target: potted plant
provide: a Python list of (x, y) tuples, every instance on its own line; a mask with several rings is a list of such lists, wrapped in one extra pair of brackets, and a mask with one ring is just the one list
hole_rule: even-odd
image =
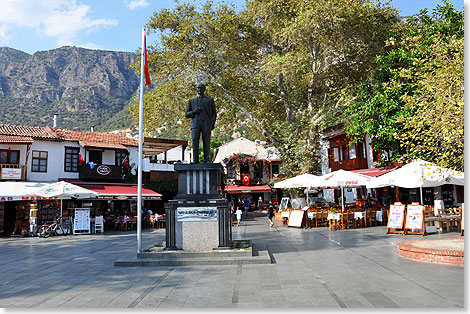
[[(333, 219), (333, 223), (330, 226), (330, 230), (333, 231), (337, 230), (336, 221), (336, 219)], [(337, 213), (337, 209), (336, 207), (332, 207), (330, 210), (330, 213), (335, 214)]]

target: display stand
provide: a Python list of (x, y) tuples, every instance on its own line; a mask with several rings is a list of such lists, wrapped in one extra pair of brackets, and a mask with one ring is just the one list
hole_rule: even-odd
[(75, 214), (73, 222), (73, 234), (91, 234), (91, 227), (90, 212), (90, 208), (75, 208)]
[(388, 217), (387, 230), (386, 234), (396, 233), (400, 234), (404, 234), (405, 231), (403, 227), (404, 226), (405, 212), (405, 205), (402, 204), (397, 202), (393, 205), (390, 206), (390, 212)]
[[(428, 235), (426, 232), (426, 228), (424, 216), (424, 205), (408, 205), (406, 213), (405, 234), (413, 234), (424, 235), (422, 236)], [(420, 231), (413, 231), (415, 230), (422, 230)]]
[(302, 210), (292, 210), (289, 217), (288, 223), (288, 227), (296, 227), (300, 228), (305, 226), (306, 224), (306, 211)]

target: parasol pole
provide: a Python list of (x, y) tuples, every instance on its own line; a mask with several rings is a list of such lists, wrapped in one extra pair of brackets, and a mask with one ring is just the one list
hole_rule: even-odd
[(344, 211), (344, 206), (345, 202), (344, 197), (345, 199), (344, 192), (344, 185), (342, 188), (342, 214)]

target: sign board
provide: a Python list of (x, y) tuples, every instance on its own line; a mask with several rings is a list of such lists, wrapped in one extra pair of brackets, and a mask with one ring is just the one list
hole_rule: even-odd
[(406, 216), (405, 229), (410, 229), (414, 230), (423, 229), (423, 222), (424, 218), (423, 214), (424, 206), (420, 205), (408, 205), (407, 212)]
[(289, 197), (283, 197), (281, 200), (281, 201), (279, 209), (286, 209), (288, 205), (289, 199)]
[(176, 213), (176, 217), (178, 222), (199, 221), (217, 221), (218, 219), (217, 211), (217, 207), (178, 207)]
[(302, 225), (303, 219), (305, 215), (306, 212), (302, 210), (292, 210), (289, 217), (288, 226), (291, 227), (301, 227)]
[(75, 208), (75, 212), (73, 224), (74, 228), (73, 229), (73, 234), (90, 234), (91, 232), (90, 210), (90, 208)]
[(405, 205), (391, 205), (388, 220), (387, 228), (392, 229), (399, 229), (403, 228), (404, 215)]
[(22, 170), (23, 169), (17, 168), (2, 168), (1, 174), (1, 178), (4, 179), (14, 179), (21, 180)]

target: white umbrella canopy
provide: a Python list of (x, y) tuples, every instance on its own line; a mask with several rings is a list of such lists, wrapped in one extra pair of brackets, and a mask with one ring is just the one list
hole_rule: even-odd
[(418, 160), (407, 164), (400, 168), (370, 180), (366, 185), (367, 188), (378, 188), (388, 186), (396, 186), (404, 188), (412, 188), (433, 187), (440, 186), (445, 184), (464, 185), (464, 173), (441, 167), (438, 166), (432, 163), (421, 160)]
[(316, 182), (317, 182), (320, 177), (310, 174), (303, 174), (298, 176), (281, 181), (274, 184), (274, 188), (294, 188), (305, 187), (309, 187)]
[(99, 193), (91, 190), (86, 189), (76, 185), (62, 181), (57, 182), (49, 184), (45, 186), (38, 188), (37, 190), (31, 191), (31, 194), (42, 197), (56, 197), (60, 199), (72, 199), (70, 198), (84, 199), (95, 198), (99, 196)]
[(372, 177), (344, 170), (338, 170), (321, 176), (314, 184), (310, 185), (310, 188), (335, 189), (340, 188), (353, 188), (365, 186), (366, 184)]
[(344, 188), (355, 188), (367, 185), (366, 184), (372, 177), (360, 174), (344, 170), (338, 170), (319, 177), (319, 180), (309, 187), (311, 188), (326, 189), (334, 189), (341, 188), (341, 197), (342, 213), (344, 210)]

